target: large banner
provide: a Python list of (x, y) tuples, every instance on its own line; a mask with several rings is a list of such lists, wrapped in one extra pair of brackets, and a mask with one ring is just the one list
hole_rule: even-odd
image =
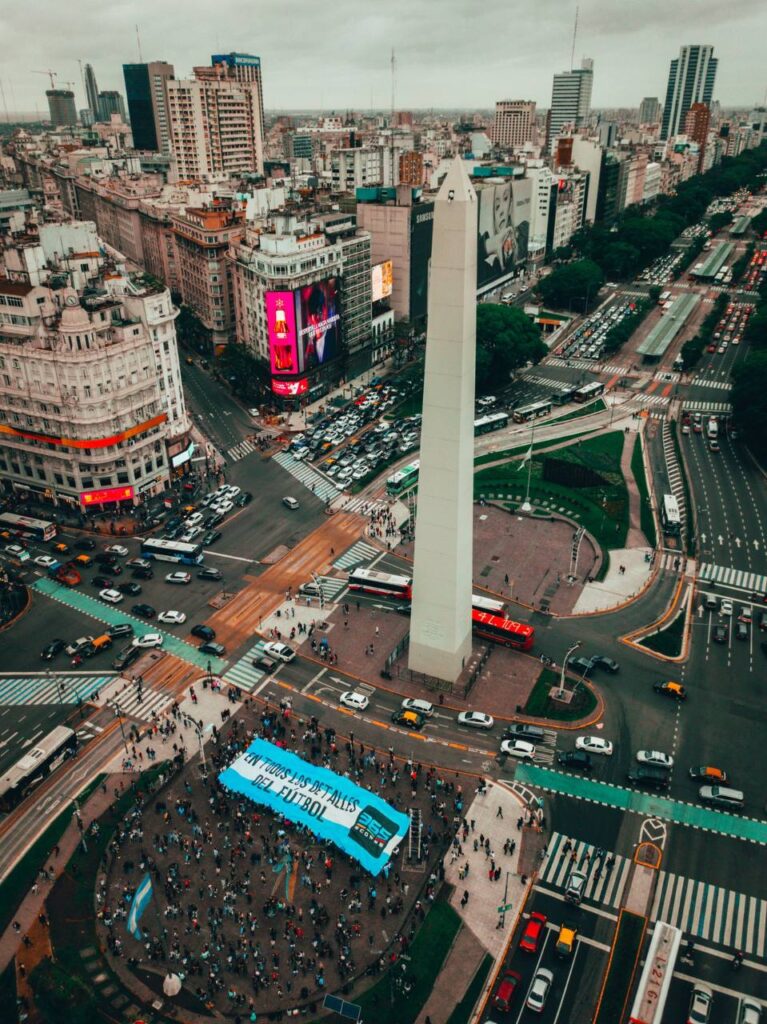
[(219, 781), (228, 789), (267, 807), (293, 821), (306, 827), (321, 838), (327, 839), (356, 860), (373, 876), (378, 875), (407, 831), (410, 819), (373, 793), (328, 769), (315, 766), (265, 740), (256, 739), (244, 754), (220, 774)]
[(299, 372), (298, 349), (295, 315), (294, 293), (290, 291), (267, 291), (265, 296), (270, 352), (271, 374), (295, 374)]
[(507, 279), (517, 266), (527, 258), (532, 188), (531, 180), (519, 179), (484, 185), (478, 189), (478, 287)]
[(153, 890), (152, 882), (149, 873), (146, 873), (139, 885), (135, 893), (127, 918), (126, 927), (129, 933), (139, 940), (143, 937), (139, 926), (139, 922), (151, 899)]
[(340, 319), (338, 292), (338, 283), (336, 278), (329, 278), (296, 290), (296, 322), (299, 347), (300, 371), (310, 371), (318, 366), (328, 363), (340, 353)]

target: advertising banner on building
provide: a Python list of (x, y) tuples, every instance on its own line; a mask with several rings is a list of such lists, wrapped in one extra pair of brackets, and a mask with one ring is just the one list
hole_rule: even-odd
[(517, 266), (527, 260), (532, 184), (528, 178), (484, 185), (478, 188), (478, 287), (483, 288), (508, 278)]
[(316, 766), (266, 740), (256, 739), (243, 754), (219, 775), (219, 780), (226, 788), (270, 809), (296, 823), (305, 826), (318, 837), (332, 841), (337, 847), (359, 862), (372, 875), (377, 877), (408, 830), (409, 818), (375, 794), (328, 769)]
[(274, 394), (285, 397), (296, 397), (306, 393), (308, 390), (308, 381), (306, 377), (291, 381), (278, 380), (273, 378), (271, 382), (271, 388)]
[(371, 271), (371, 281), (372, 301), (375, 302), (391, 296), (393, 288), (393, 265), (391, 259), (372, 266)]
[(98, 504), (128, 500), (133, 499), (134, 495), (134, 488), (131, 486), (117, 487), (81, 492), (79, 498), (81, 505), (85, 507)]
[(340, 353), (341, 329), (337, 278), (332, 277), (301, 288), (296, 291), (296, 325), (298, 338), (299, 360), (299, 372), (310, 371), (331, 361)]
[(290, 291), (267, 291), (265, 297), (270, 355), (271, 374), (294, 374), (299, 372), (294, 293)]

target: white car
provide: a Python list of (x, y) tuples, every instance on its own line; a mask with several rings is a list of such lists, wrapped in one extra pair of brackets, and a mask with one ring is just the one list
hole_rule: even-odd
[(147, 633), (134, 638), (131, 646), (141, 648), (158, 648), (163, 646), (164, 638), (161, 633)]
[(475, 728), (488, 730), (493, 728), (494, 721), (491, 716), (481, 712), (473, 711), (461, 712), (457, 717), (458, 724)]
[(434, 705), (427, 701), (421, 699), (411, 698), (404, 698), (401, 703), (401, 709), (406, 710), (413, 711), (427, 718), (431, 717), (434, 713)]
[(550, 970), (543, 968), (539, 968), (536, 973), (529, 991), (526, 1003), (527, 1008), (539, 1013), (543, 1012), (554, 978), (553, 974)]
[(215, 504), (211, 506), (211, 510), (222, 515), (228, 514), (234, 507), (233, 503), (226, 499), (222, 501), (219, 501)]
[(731, 616), (733, 613), (733, 602), (727, 599), (722, 599), (720, 602), (719, 614), (723, 616)]
[(286, 644), (278, 642), (271, 642), (264, 645), (263, 653), (268, 657), (276, 659), (286, 663), (291, 661), (296, 657), (296, 652)]
[(162, 611), (158, 616), (158, 621), (165, 624), (176, 625), (183, 624), (186, 620), (186, 614), (182, 612), (174, 610)]
[(189, 584), (192, 578), (190, 573), (178, 571), (170, 573), (165, 576), (165, 582), (172, 584)]
[(535, 745), (529, 742), (521, 740), (504, 740), (501, 744), (501, 753), (524, 760), (533, 760), (536, 750)]
[(297, 461), (301, 461), (308, 457), (309, 451), (309, 447), (301, 447), (292, 451), (293, 458)]
[(663, 752), (652, 750), (639, 750), (636, 755), (637, 762), (641, 763), (669, 769), (673, 767), (674, 761), (671, 756)]
[(123, 601), (124, 595), (120, 592), (114, 589), (108, 588), (100, 591), (99, 594), (100, 598), (106, 602), (112, 604), (118, 604)]
[(259, 418), (261, 412), (256, 408), (247, 408), (248, 415), (255, 419)]
[(576, 739), (576, 749), (583, 750), (593, 754), (608, 756), (612, 755), (614, 750), (613, 743), (597, 736), (583, 736)]
[(106, 552), (115, 554), (121, 557), (127, 557), (129, 553), (128, 549), (124, 546), (119, 544), (113, 544), (106, 547)]
[(10, 544), (6, 546), (5, 551), (9, 554), (16, 557), (21, 561), (29, 560), (29, 553), (21, 545), (15, 544)]
[(354, 691), (346, 691), (341, 694), (338, 701), (344, 706), (353, 710), (365, 711), (369, 704), (369, 697), (364, 694)]
[(238, 496), (241, 492), (241, 488), (236, 485), (228, 485), (227, 490), (228, 499), (230, 500)]
[(189, 528), (197, 526), (201, 523), (204, 517), (203, 513), (198, 511), (190, 515), (185, 521), (185, 526), (189, 527)]
[(34, 558), (34, 562), (35, 564), (44, 568), (50, 568), (51, 566), (56, 564), (57, 560), (51, 556), (45, 555), (39, 555)]

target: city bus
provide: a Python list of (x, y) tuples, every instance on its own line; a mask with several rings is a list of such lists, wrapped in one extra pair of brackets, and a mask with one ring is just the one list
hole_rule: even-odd
[(7, 530), (18, 536), (26, 537), (41, 541), (50, 541), (57, 535), (57, 526), (53, 523), (7, 512), (0, 514), (0, 530)]
[(662, 499), (661, 510), (661, 517), (663, 533), (672, 536), (678, 536), (681, 532), (681, 516), (678, 503), (676, 497), (671, 494), (664, 494)]
[(661, 1024), (677, 957), (682, 939), (681, 930), (663, 921), (656, 921), (629, 1020), (630, 1024)]
[(179, 562), (184, 564), (193, 565), (200, 564), (203, 560), (203, 545), (199, 543), (188, 543), (163, 539), (144, 539), (141, 546), (141, 556), (145, 558), (151, 558), (161, 561)]
[(483, 611), (495, 616), (503, 617), (505, 613), (505, 602), (498, 600), (492, 599), (482, 595), (472, 594), (472, 608), (479, 611)]
[(516, 408), (513, 412), (513, 420), (518, 423), (525, 422), (548, 415), (551, 411), (553, 402), (549, 399)]
[(604, 393), (605, 387), (604, 383), (600, 381), (594, 381), (576, 390), (572, 400), (577, 403), (584, 403), (592, 399), (600, 396)]
[(420, 460), (415, 460), (414, 462), (405, 466), (387, 478), (386, 485), (386, 490), (389, 495), (395, 496), (400, 494), (417, 482), (420, 465)]
[(77, 751), (77, 736), (73, 730), (64, 726), (58, 726), (28, 751), (0, 777), (0, 810), (10, 811), (21, 802), (31, 789)]
[(472, 613), (472, 627), (474, 635), (504, 646), (526, 651), (532, 647), (535, 633), (534, 627), (482, 611), (473, 608)]
[(576, 386), (569, 386), (564, 389), (552, 393), (551, 398), (552, 403), (556, 405), (563, 405), (571, 401), (577, 390), (578, 390)]
[(504, 428), (508, 425), (509, 418), (507, 413), (503, 412), (497, 412), (474, 420), (474, 435), (476, 436)]
[(348, 585), (350, 590), (367, 592), (397, 599), (410, 601), (412, 597), (412, 579), (406, 576), (394, 575), (361, 568), (349, 572)]
[(660, 295), (658, 299), (658, 304), (663, 307), (667, 301), (671, 298), (671, 291), (663, 291)]

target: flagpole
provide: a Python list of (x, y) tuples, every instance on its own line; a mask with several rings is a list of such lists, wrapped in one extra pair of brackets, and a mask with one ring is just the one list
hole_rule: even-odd
[(532, 511), (532, 507), (530, 503), (530, 492), (532, 465), (533, 458), (532, 460), (535, 424), (533, 423), (531, 427), (531, 436), (530, 447), (528, 451), (529, 456), (528, 461), (528, 471), (526, 492), (525, 501), (521, 507), (521, 511), (528, 513)]

